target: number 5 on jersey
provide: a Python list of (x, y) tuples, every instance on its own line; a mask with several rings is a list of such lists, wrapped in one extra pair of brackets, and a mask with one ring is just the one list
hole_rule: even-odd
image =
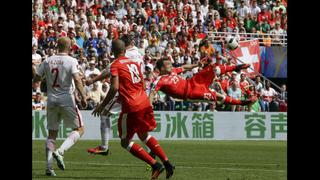
[(139, 75), (139, 72), (137, 66), (134, 64), (128, 64), (127, 66), (131, 75), (132, 81), (134, 83), (138, 83), (142, 80), (141, 79)]

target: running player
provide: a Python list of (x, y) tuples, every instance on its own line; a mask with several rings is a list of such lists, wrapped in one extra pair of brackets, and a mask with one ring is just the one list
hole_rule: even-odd
[(95, 116), (100, 114), (108, 103), (115, 95), (119, 90), (119, 98), (121, 102), (122, 108), (118, 121), (118, 128), (119, 136), (121, 139), (121, 146), (129, 151), (131, 154), (152, 166), (152, 179), (157, 179), (160, 174), (164, 169), (163, 165), (153, 158), (140, 146), (131, 140), (136, 132), (139, 138), (139, 139), (145, 143), (162, 161), (167, 172), (167, 178), (170, 178), (173, 174), (174, 166), (169, 161), (165, 153), (155, 138), (148, 134), (148, 132), (153, 130), (156, 126), (153, 111), (144, 89), (143, 77), (138, 64), (132, 60), (124, 56), (125, 54), (125, 45), (123, 41), (119, 40), (114, 40), (112, 43), (112, 50), (115, 55), (116, 60), (112, 63), (110, 68), (112, 77), (111, 78), (111, 87), (106, 97), (102, 103), (96, 107), (92, 114)]
[[(100, 117), (101, 122), (100, 123), (101, 143), (102, 144), (94, 148), (89, 148), (87, 151), (88, 153), (104, 155), (108, 155), (109, 153), (109, 148), (108, 143), (110, 138), (111, 128), (111, 118), (110, 120), (111, 115), (119, 113), (121, 109), (121, 105), (117, 99), (118, 95), (118, 93), (113, 100), (108, 104)], [(125, 56), (131, 59), (137, 63), (141, 68), (141, 72), (143, 73), (145, 71), (144, 68), (143, 56), (139, 53), (138, 48), (134, 46), (134, 42), (131, 37), (132, 36), (126, 35), (122, 35), (124, 36), (120, 39), (125, 42), (126, 49)], [(91, 79), (86, 80), (86, 85), (88, 86), (92, 84), (97, 81), (99, 81), (105, 79), (109, 74), (110, 76), (110, 67), (107, 67), (107, 69), (104, 69), (101, 73), (101, 74)]]

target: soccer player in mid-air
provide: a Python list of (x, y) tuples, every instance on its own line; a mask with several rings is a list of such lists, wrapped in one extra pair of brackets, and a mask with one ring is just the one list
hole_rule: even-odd
[(245, 100), (235, 99), (228, 96), (225, 96), (217, 92), (215, 92), (209, 89), (210, 84), (211, 84), (216, 76), (231, 71), (239, 71), (247, 68), (251, 65), (247, 64), (233, 65), (229, 66), (225, 65), (218, 65), (211, 62), (206, 67), (189, 79), (186, 80), (180, 77), (178, 74), (190, 70), (194, 67), (192, 65), (175, 68), (172, 67), (172, 62), (168, 59), (163, 58), (157, 61), (156, 66), (160, 73), (159, 75), (152, 85), (151, 92), (149, 96), (150, 102), (153, 103), (156, 94), (158, 90), (160, 90), (165, 93), (175, 98), (186, 100), (198, 100), (217, 101), (219, 97), (220, 100), (226, 104), (242, 105), (246, 105), (252, 103), (252, 100)]
[[(112, 42), (112, 50), (116, 59), (111, 65), (110, 69), (111, 73), (111, 84), (110, 89), (106, 97), (102, 103), (96, 107), (93, 113), (94, 116), (99, 115), (103, 111), (105, 107), (118, 91), (122, 107), (122, 111), (120, 114), (118, 122), (118, 128), (119, 136), (121, 139), (121, 146), (129, 151), (133, 155), (151, 165), (153, 169), (151, 179), (157, 179), (161, 172), (166, 168), (166, 178), (169, 178), (173, 175), (174, 167), (170, 162), (164, 151), (162, 149), (155, 137), (151, 136), (148, 132), (153, 130), (156, 126), (154, 115), (149, 99), (145, 92), (144, 87), (143, 76), (140, 70), (140, 66), (131, 59), (124, 56), (126, 50), (124, 42), (118, 39)], [(136, 132), (141, 141), (142, 141), (160, 158), (163, 163), (163, 165), (153, 158), (140, 146), (131, 140)]]
[[(47, 115), (47, 129), (50, 131), (45, 144), (47, 164), (46, 165), (46, 170), (45, 174), (49, 176), (56, 176), (54, 171), (52, 162), (54, 158), (57, 162), (58, 167), (62, 170), (64, 170), (65, 166), (63, 158), (64, 153), (77, 142), (84, 132), (84, 127), (81, 115), (76, 105), (74, 93), (75, 88), (78, 90), (81, 96), (81, 103), (83, 107), (87, 106), (86, 96), (84, 92), (83, 86), (79, 72), (78, 61), (68, 55), (71, 45), (71, 40), (67, 37), (62, 37), (58, 39), (57, 45), (58, 49), (58, 54), (49, 57), (41, 63), (38, 69), (33, 68), (34, 76), (34, 81), (41, 81), (42, 77), (45, 76), (48, 90)], [(55, 148), (56, 144), (56, 139), (60, 123), (63, 118), (65, 127), (73, 128), (73, 130), (58, 149)]]

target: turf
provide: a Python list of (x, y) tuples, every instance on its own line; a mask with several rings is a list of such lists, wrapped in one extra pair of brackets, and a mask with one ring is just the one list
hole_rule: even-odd
[[(167, 154), (169, 158), (176, 166), (176, 170), (174, 176), (170, 179), (177, 180), (285, 180), (287, 175), (287, 141), (160, 141), (161, 145)], [(71, 179), (82, 180), (100, 180), (104, 179), (115, 180), (124, 179), (122, 180), (139, 179), (150, 179), (151, 172), (147, 171), (145, 163), (137, 159), (120, 147), (120, 142), (115, 140), (110, 142), (111, 155), (105, 156), (95, 155), (91, 155), (86, 152), (87, 148), (95, 147), (100, 141), (81, 140), (65, 154), (66, 171), (59, 170), (55, 163), (54, 167), (57, 177), (48, 177), (44, 175), (45, 169), (44, 140), (34, 140), (32, 154), (32, 180), (48, 179), (71, 180)], [(165, 172), (160, 175), (159, 179), (165, 179)], [(56, 145), (60, 145), (62, 141), (58, 141)]]

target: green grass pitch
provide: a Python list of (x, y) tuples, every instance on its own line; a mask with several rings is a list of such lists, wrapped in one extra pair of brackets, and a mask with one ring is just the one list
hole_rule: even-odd
[[(287, 141), (169, 141), (165, 141), (159, 141), (170, 160), (176, 165), (176, 170), (172, 180), (285, 180), (287, 175)], [(46, 179), (65, 180), (113, 180), (150, 179), (152, 173), (146, 170), (145, 163), (137, 159), (120, 147), (120, 141), (114, 140), (110, 142), (110, 149), (112, 154), (107, 156), (95, 155), (91, 155), (86, 152), (87, 148), (95, 147), (100, 141), (81, 140), (67, 152), (65, 154), (65, 158), (66, 171), (59, 170), (55, 162), (54, 166), (57, 177), (48, 177), (44, 175), (45, 169), (44, 140), (34, 140), (32, 150), (32, 180)], [(165, 172), (160, 175), (159, 179), (165, 179)], [(56, 142), (59, 147), (62, 141), (60, 140)], [(134, 142), (142, 143), (137, 140)]]

